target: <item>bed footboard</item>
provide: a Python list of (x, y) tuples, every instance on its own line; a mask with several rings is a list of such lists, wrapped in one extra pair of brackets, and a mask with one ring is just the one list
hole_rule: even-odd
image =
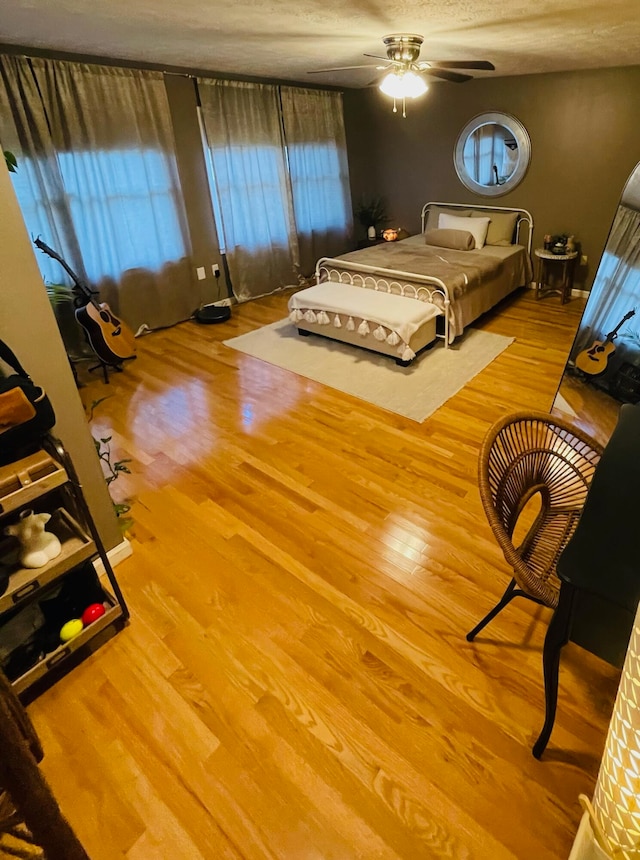
[(381, 268), (353, 262), (347, 262), (334, 258), (322, 258), (317, 261), (315, 272), (316, 284), (331, 281), (415, 299), (435, 305), (441, 311), (444, 321), (444, 331), (435, 336), (443, 339), (447, 348), (451, 340), (450, 331), (450, 299), (447, 286), (438, 278), (398, 270)]

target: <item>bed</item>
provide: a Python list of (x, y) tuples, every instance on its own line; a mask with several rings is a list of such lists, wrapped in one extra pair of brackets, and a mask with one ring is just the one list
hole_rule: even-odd
[(419, 352), (441, 337), (447, 347), (471, 323), (517, 288), (530, 284), (532, 278), (531, 251), (533, 219), (524, 209), (430, 202), (422, 208), (422, 233), (403, 240), (379, 244), (333, 258), (321, 258), (316, 265), (315, 286), (297, 292), (289, 300), (290, 318), (301, 335), (316, 334), (367, 348), (394, 357), (399, 364), (408, 365)]

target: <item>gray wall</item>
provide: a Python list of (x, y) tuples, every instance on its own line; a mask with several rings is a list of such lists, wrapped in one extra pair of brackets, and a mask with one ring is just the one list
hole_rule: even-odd
[[(640, 158), (640, 66), (566, 73), (478, 79), (461, 85), (441, 82), (433, 83), (425, 97), (407, 104), (407, 117), (392, 112), (392, 102), (375, 88), (345, 91), (345, 116), (354, 202), (363, 193), (385, 196), (393, 224), (418, 233), (420, 208), (429, 200), (516, 206), (530, 210), (535, 220), (534, 246), (541, 246), (544, 233), (573, 233), (588, 258), (588, 266), (576, 269), (576, 285), (590, 288), (625, 181)], [(453, 151), (459, 131), (476, 114), (498, 110), (514, 115), (527, 127), (532, 143), (531, 166), (522, 183), (513, 191), (499, 198), (482, 198), (467, 190), (458, 180), (453, 163)]]
[[(226, 298), (230, 293), (227, 284), (220, 254), (218, 238), (213, 213), (206, 169), (205, 159), (198, 120), (196, 92), (193, 79), (184, 75), (165, 75), (165, 83), (176, 144), (177, 163), (189, 229), (194, 267), (205, 267), (206, 278), (198, 282), (200, 302), (204, 304)], [(220, 267), (220, 276), (217, 280), (212, 274), (211, 265), (216, 262)]]
[(61, 438), (72, 458), (84, 488), (86, 498), (105, 546), (109, 549), (119, 544), (122, 538), (96, 454), (82, 405), (59, 332), (18, 204), (4, 160), (0, 158), (0, 335), (9, 344), (35, 382), (46, 390), (53, 404), (57, 419), (54, 433)]

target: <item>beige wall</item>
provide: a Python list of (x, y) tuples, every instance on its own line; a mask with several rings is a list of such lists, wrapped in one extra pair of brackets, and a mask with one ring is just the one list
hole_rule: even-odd
[(86, 498), (107, 550), (119, 544), (122, 539), (75, 383), (35, 258), (31, 241), (27, 233), (4, 160), (0, 158), (0, 335), (14, 351), (35, 382), (45, 388), (53, 404), (57, 419), (54, 433), (60, 437), (71, 455), (84, 489)]
[(430, 199), (491, 204), (492, 198), (482, 198), (468, 191), (458, 180), (453, 163), (453, 150), (459, 130), (476, 114), (497, 110), (515, 115), (526, 127), (532, 140), (532, 159), (528, 173), (518, 188), (503, 197), (493, 198), (495, 205), (519, 206), (532, 212), (536, 227), (534, 242), (540, 246), (544, 233), (565, 232), (575, 234), (590, 262), (576, 271), (576, 285), (590, 287), (624, 183), (640, 158), (640, 67), (474, 80), (464, 84), (433, 83), (425, 98), (407, 105), (407, 118), (392, 113), (392, 103), (375, 88), (345, 91), (345, 115), (354, 201), (362, 192), (385, 195), (395, 226), (403, 226), (411, 232), (418, 232), (420, 207)]

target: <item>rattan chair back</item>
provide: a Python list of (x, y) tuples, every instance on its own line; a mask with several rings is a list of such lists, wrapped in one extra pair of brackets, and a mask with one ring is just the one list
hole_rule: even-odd
[[(556, 561), (576, 528), (595, 469), (603, 450), (597, 442), (577, 428), (547, 413), (517, 413), (506, 417), (492, 427), (484, 440), (479, 459), (479, 482), (481, 497), (488, 520), (507, 561), (512, 566), (514, 579), (524, 593), (554, 609), (558, 603), (559, 581), (556, 574)], [(540, 498), (540, 510), (522, 542), (516, 547), (512, 538), (521, 513), (537, 493)]]

